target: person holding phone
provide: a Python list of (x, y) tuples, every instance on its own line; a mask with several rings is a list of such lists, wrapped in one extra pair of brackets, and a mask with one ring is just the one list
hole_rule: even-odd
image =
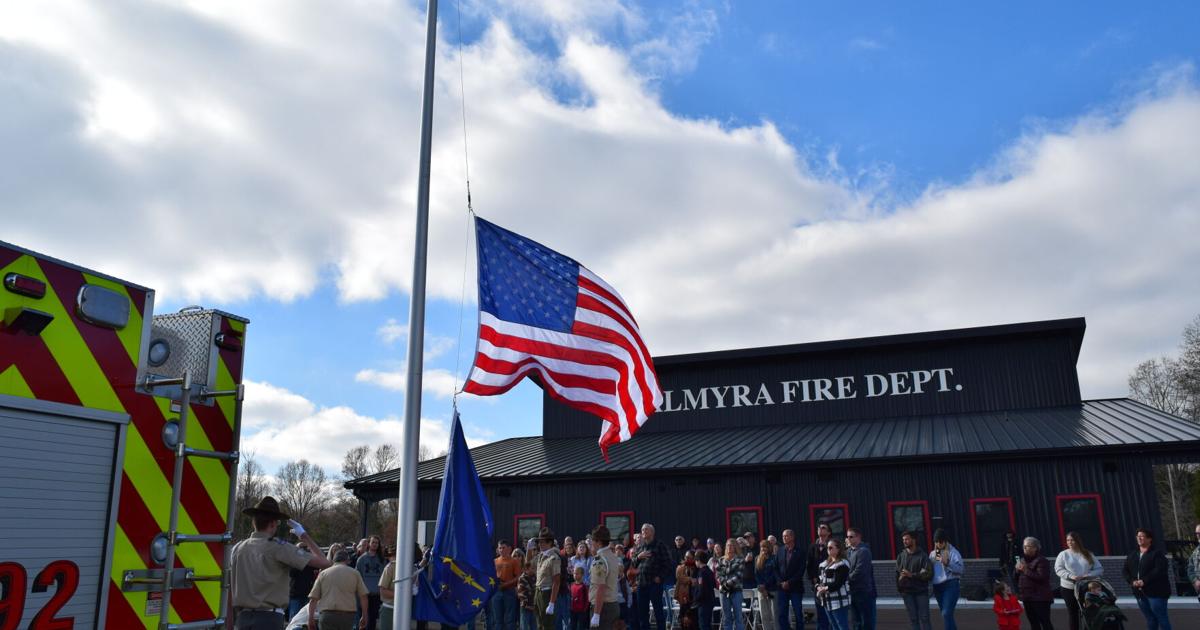
[(1050, 614), (1050, 610), (1054, 597), (1050, 582), (1052, 574), (1048, 560), (1042, 555), (1040, 541), (1032, 537), (1026, 537), (1023, 542), (1023, 555), (1017, 559), (1015, 569), (1019, 577), (1019, 592), (1026, 609), (1026, 614), (1030, 622), (1032, 630), (1053, 630)]
[(960, 593), (960, 579), (966, 569), (960, 552), (951, 544), (944, 529), (939, 529), (934, 532), (934, 550), (930, 552), (930, 560), (933, 566), (932, 587), (946, 630), (957, 630), (954, 614)]

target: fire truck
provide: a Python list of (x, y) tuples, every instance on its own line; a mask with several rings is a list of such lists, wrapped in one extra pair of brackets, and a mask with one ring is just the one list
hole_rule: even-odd
[(241, 384), (247, 319), (216, 310), (188, 307), (176, 313), (155, 315), (153, 290), (0, 242), (0, 453), (0, 630), (169, 629), (222, 627), (227, 616), (228, 557), (231, 547), (243, 389)]

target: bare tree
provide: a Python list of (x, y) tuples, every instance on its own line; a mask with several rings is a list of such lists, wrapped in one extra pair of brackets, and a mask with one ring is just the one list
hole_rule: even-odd
[[(256, 460), (255, 453), (242, 453), (238, 473), (238, 482), (236, 488), (236, 514), (241, 515), (243, 510), (253, 506), (264, 496), (268, 493), (270, 484), (261, 465)], [(235, 520), (234, 535), (240, 539), (250, 534), (250, 521), (239, 516)]]
[[(1186, 382), (1183, 361), (1168, 357), (1162, 357), (1158, 359), (1146, 361), (1138, 365), (1128, 379), (1131, 398), (1173, 415), (1182, 416), (1188, 413), (1190, 404), (1189, 397), (1185, 389)], [(1156, 483), (1159, 487), (1160, 505), (1170, 510), (1163, 520), (1173, 526), (1173, 537), (1177, 539), (1187, 537), (1184, 527), (1193, 499), (1192, 487), (1195, 465), (1183, 463), (1174, 463), (1155, 467)], [(1200, 327), (1197, 327), (1197, 341), (1200, 342)]]
[(1181, 355), (1179, 361), (1179, 375), (1180, 385), (1185, 401), (1184, 415), (1194, 421), (1200, 422), (1200, 314), (1190, 324), (1185, 327), (1181, 344)]
[(362, 477), (369, 474), (367, 460), (370, 453), (370, 446), (366, 445), (362, 445), (350, 449), (345, 453), (341, 468), (341, 472), (343, 480), (350, 480)]
[(373, 473), (379, 473), (394, 469), (399, 465), (399, 454), (398, 449), (389, 444), (382, 444), (376, 448), (372, 461)]
[(275, 484), (275, 492), (279, 501), (284, 503), (298, 521), (318, 514), (326, 508), (330, 501), (330, 492), (326, 484), (326, 475), (322, 469), (304, 459), (285, 464), (279, 470)]

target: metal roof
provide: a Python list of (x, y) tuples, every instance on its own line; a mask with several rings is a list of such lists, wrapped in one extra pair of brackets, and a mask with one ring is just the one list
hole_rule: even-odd
[[(673, 471), (808, 464), (845, 463), (943, 456), (975, 456), (1074, 450), (1117, 450), (1126, 447), (1193, 450), (1200, 448), (1200, 425), (1129, 399), (1087, 400), (1076, 406), (1042, 409), (767, 426), (639, 435), (610, 449), (611, 463), (603, 462), (595, 438), (546, 439), (540, 436), (510, 438), (470, 449), (481, 478), (524, 479), (634, 473), (644, 471)], [(399, 468), (349, 481), (344, 487), (354, 489), (398, 482)], [(439, 481), (444, 467), (444, 457), (419, 463), (418, 481)], [(697, 444), (722, 445), (718, 448), (694, 448)]]

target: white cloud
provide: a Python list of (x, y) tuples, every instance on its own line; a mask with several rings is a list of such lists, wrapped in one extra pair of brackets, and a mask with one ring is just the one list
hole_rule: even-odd
[[(456, 339), (448, 337), (426, 334), (423, 349), (423, 357), (427, 361), (437, 358), (454, 349), (458, 343)], [(376, 330), (376, 334), (384, 343), (391, 345), (398, 341), (407, 341), (408, 325), (401, 323), (395, 319), (390, 318)]]
[[(338, 474), (343, 456), (349, 449), (364, 444), (374, 445), (389, 444), (399, 447), (403, 430), (402, 419), (394, 416), (374, 417), (361, 414), (347, 406), (321, 407), (299, 395), (268, 383), (248, 381), (245, 405), (243, 414), (246, 432), (242, 440), (242, 450), (253, 453), (267, 472), (272, 474), (284, 463), (304, 458), (323, 467), (327, 474)], [(440, 419), (421, 418), (420, 443), (435, 452), (444, 451), (449, 443), (449, 422)], [(468, 446), (474, 447), (490, 441), (494, 436), (491, 431), (467, 424), (464, 431)]]
[[(1191, 79), (1159, 87), (1116, 112), (1093, 115), (1057, 129), (1033, 130), (970, 182), (934, 186), (914, 202), (892, 206), (887, 191), (865, 190), (822, 171), (820, 161), (790, 145), (769, 120), (742, 126), (679, 117), (663, 108), (636, 43), (653, 48), (655, 20), (619, 2), (543, 2), (527, 4), (555, 24), (551, 51), (529, 45), (512, 25), (513, 1), (476, 44), (463, 50), (475, 208), (482, 214), (577, 258), (618, 287), (639, 318), (652, 351), (665, 354), (1083, 315), (1090, 323), (1079, 367), (1086, 395), (1120, 395), (1126, 373), (1140, 360), (1173, 351), (1180, 329), (1200, 308), (1200, 138), (1200, 98)], [(280, 2), (187, 5), (48, 2), (0, 4), (0, 55), (7, 61), (0, 89), (0, 182), (7, 205), (24, 211), (5, 224), (5, 239), (195, 300), (236, 300), (264, 294), (284, 301), (308, 293), (330, 274), (344, 300), (378, 299), (409, 286), (424, 19), (411, 3)], [(458, 72), (444, 70), (437, 83), (430, 235), (429, 294), (458, 303), (470, 237), (464, 211)], [(304, 421), (338, 417), (353, 426), (363, 418), (344, 408), (313, 409)], [(438, 68), (458, 68), (457, 52), (442, 44)], [(387, 372), (359, 373), (367, 382), (389, 382)], [(621, 30), (619, 44), (601, 34)]]
[[(440, 399), (448, 399), (452, 398), (457, 387), (462, 386), (462, 380), (456, 379), (452, 371), (441, 369), (432, 369), (426, 368), (422, 374), (422, 389), (425, 393), (433, 395)], [(369, 383), (388, 390), (402, 392), (406, 391), (407, 381), (407, 374), (404, 370), (390, 371), (383, 371), (372, 369), (363, 369), (356, 373), (355, 382)]]

